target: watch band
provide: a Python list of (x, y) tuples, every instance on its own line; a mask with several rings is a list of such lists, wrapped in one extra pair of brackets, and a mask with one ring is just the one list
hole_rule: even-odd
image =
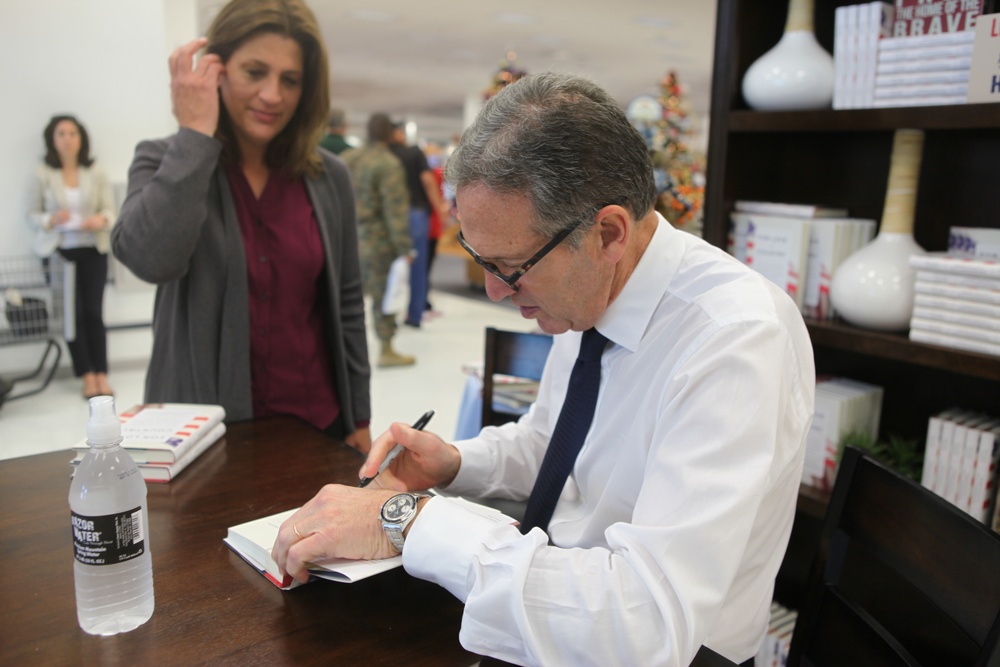
[[(431, 495), (416, 493), (400, 493), (389, 498), (382, 506), (379, 513), (378, 520), (391, 543), (395, 549), (401, 553), (405, 542), (404, 532), (406, 528), (416, 516), (418, 507), (418, 503), (421, 498), (429, 498)], [(393, 520), (385, 518), (385, 510), (388, 505), (401, 496), (409, 496), (412, 500), (412, 508), (406, 516)]]

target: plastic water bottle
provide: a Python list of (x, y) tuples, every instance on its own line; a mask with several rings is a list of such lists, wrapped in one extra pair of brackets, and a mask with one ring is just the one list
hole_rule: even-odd
[(90, 449), (76, 468), (69, 494), (73, 541), (75, 554), (74, 569), (78, 622), (85, 632), (96, 635), (111, 635), (132, 630), (148, 620), (154, 609), (154, 598), (145, 483), (133, 459), (121, 446), (121, 425), (117, 417), (113, 397), (100, 395), (89, 400), (90, 415), (87, 427), (87, 438)]

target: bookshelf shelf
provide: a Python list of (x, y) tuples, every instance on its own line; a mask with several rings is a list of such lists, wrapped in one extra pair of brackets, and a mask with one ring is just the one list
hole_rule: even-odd
[(758, 112), (747, 110), (734, 111), (730, 114), (729, 131), (735, 133), (770, 132), (786, 133), (823, 131), (830, 132), (888, 131), (900, 128), (910, 128), (930, 130), (991, 129), (1000, 128), (1000, 109), (994, 104), (959, 105), (877, 109), (828, 110), (785, 112)]
[[(760, 0), (754, 3), (718, 0), (704, 216), (704, 239), (726, 248), (730, 215), (737, 199), (816, 204), (847, 209), (853, 217), (882, 219), (893, 133), (898, 127), (926, 130), (914, 229), (917, 242), (928, 251), (945, 250), (950, 226), (1000, 227), (1000, 189), (995, 182), (1000, 150), (1000, 103), (906, 108), (760, 112), (749, 109), (740, 92), (742, 78), (749, 66), (780, 40), (789, 0)], [(807, 324), (813, 344), (817, 374), (850, 377), (885, 387), (879, 436), (897, 436), (923, 443), (930, 415), (957, 406), (1000, 416), (1000, 358), (913, 342), (903, 333), (885, 333), (861, 329), (845, 323), (809, 320)], [(829, 495), (809, 487), (801, 487), (791, 541), (776, 587), (776, 597), (788, 606), (796, 606), (819, 534)], [(835, 9), (860, 0), (814, 0), (814, 28), (819, 43), (832, 52)], [(987, 0), (984, 13), (1000, 11), (998, 0)]]

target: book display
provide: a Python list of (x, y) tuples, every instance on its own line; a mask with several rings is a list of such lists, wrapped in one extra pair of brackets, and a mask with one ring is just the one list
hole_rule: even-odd
[(835, 86), (833, 108), (838, 109), (899, 107), (965, 104), (968, 96), (976, 20), (983, 12), (983, 0), (948, 1), (944, 0), (896, 0), (840, 5), (835, 8), (834, 48), (835, 62)]
[[(851, 218), (882, 219), (895, 130), (914, 127), (925, 132), (913, 231), (916, 242), (930, 253), (947, 251), (952, 227), (981, 232), (998, 226), (996, 212), (1000, 207), (1000, 189), (994, 185), (993, 166), (1000, 151), (1000, 115), (992, 104), (834, 110), (754, 111), (741, 95), (740, 84), (747, 69), (782, 37), (787, 4), (782, 0), (766, 0), (763, 4), (721, 0), (718, 7), (703, 238), (726, 249), (731, 233), (730, 223), (738, 201), (779, 202), (845, 209)], [(879, 437), (894, 436), (925, 443), (929, 419), (955, 405), (974, 412), (1000, 416), (1000, 357), (915, 341), (905, 332), (880, 332), (852, 326), (838, 319), (807, 318), (818, 376), (847, 377), (883, 388)], [(788, 554), (776, 584), (776, 599), (791, 607), (798, 605), (828, 499), (823, 493), (803, 485)], [(859, 3), (818, 0), (814, 3), (814, 32), (821, 46), (833, 52), (837, 8)], [(968, 285), (929, 282), (930, 290), (916, 291), (915, 303), (937, 308), (946, 296), (974, 304)], [(992, 311), (975, 304), (971, 313), (987, 317)], [(983, 13), (994, 13), (995, 0), (984, 3)]]

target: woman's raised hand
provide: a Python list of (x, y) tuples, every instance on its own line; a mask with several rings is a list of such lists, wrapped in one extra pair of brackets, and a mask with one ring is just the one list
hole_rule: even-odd
[(224, 72), (224, 65), (217, 54), (203, 54), (194, 65), (194, 54), (208, 43), (205, 38), (199, 38), (177, 48), (170, 56), (169, 63), (171, 78), (172, 111), (179, 125), (213, 137), (217, 126), (219, 115), (219, 104), (218, 89), (221, 76)]

